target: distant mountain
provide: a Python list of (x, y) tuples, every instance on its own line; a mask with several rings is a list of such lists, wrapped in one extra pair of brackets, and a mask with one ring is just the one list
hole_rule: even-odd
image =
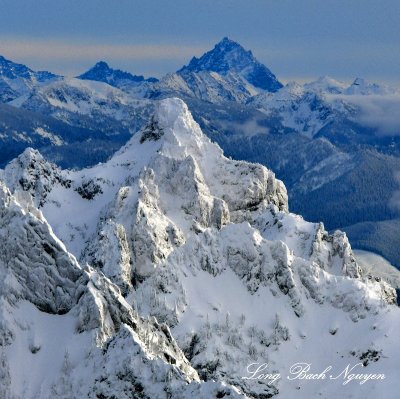
[(348, 86), (346, 83), (337, 80), (329, 76), (323, 76), (312, 82), (306, 83), (303, 85), (304, 89), (317, 92), (325, 93), (338, 94), (343, 93)]
[[(120, 128), (119, 134), (109, 135), (106, 129), (99, 124), (90, 123), (90, 119), (86, 123), (81, 115), (81, 126), (75, 120), (75, 126), (59, 118), (47, 115), (21, 108), (17, 108), (6, 104), (0, 104), (0, 167), (23, 152), (29, 146), (40, 150), (50, 160), (64, 167), (79, 168), (105, 161), (111, 154), (119, 149), (131, 136), (128, 130), (116, 122), (114, 129)], [(109, 120), (107, 126), (111, 128), (113, 120)]]
[(225, 37), (211, 50), (199, 58), (194, 57), (187, 66), (185, 66), (173, 74), (169, 74), (151, 88), (149, 96), (153, 98), (165, 98), (174, 94), (178, 94), (183, 97), (192, 97), (211, 102), (219, 102), (230, 101), (243, 102), (257, 94), (267, 92), (275, 92), (283, 86), (268, 68), (255, 59), (251, 51), (247, 51), (239, 44)]
[(358, 264), (362, 270), (364, 274), (381, 278), (397, 289), (398, 301), (398, 305), (400, 305), (400, 270), (395, 267), (383, 257), (373, 252), (362, 250), (354, 250), (353, 252), (356, 258)]
[(38, 71), (36, 72), (22, 64), (15, 63), (1, 56), (0, 57), (0, 102), (8, 102), (13, 100), (19, 96), (28, 92), (37, 84), (43, 83), (58, 79), (61, 77), (46, 71)]
[(275, 75), (265, 66), (258, 61), (253, 55), (251, 51), (247, 51), (238, 43), (226, 37), (216, 44), (214, 48), (199, 58), (193, 57), (189, 64), (180, 69), (177, 73), (184, 76), (190, 73), (198, 73), (203, 71), (212, 72), (216, 72), (223, 76), (233, 73), (237, 74), (247, 81), (255, 87), (271, 92), (275, 92), (283, 86), (277, 79)]
[(266, 92), (275, 92), (283, 86), (271, 71), (254, 57), (251, 51), (247, 51), (239, 44), (225, 37), (210, 51), (199, 58), (194, 57), (187, 66), (183, 67), (175, 73), (168, 74), (160, 81), (154, 78), (146, 79), (142, 76), (133, 75), (127, 72), (112, 68), (104, 61), (99, 62), (92, 68), (77, 78), (104, 82), (137, 96), (152, 98), (164, 98), (178, 94), (182, 97), (192, 97), (211, 102), (235, 101), (244, 102), (254, 95)]
[(156, 83), (158, 79), (151, 77), (146, 79), (141, 75), (136, 75), (116, 69), (110, 68), (108, 64), (104, 61), (100, 61), (94, 65), (91, 69), (77, 77), (78, 78), (84, 80), (90, 80), (104, 82), (116, 87), (122, 87), (131, 84), (139, 84), (145, 82)]
[(35, 72), (26, 66), (22, 64), (15, 63), (7, 59), (0, 55), (0, 76), (9, 79), (14, 79), (21, 78), (32, 81), (43, 82), (59, 77), (59, 76), (49, 72), (45, 71), (39, 71)]
[(29, 94), (20, 97), (11, 103), (15, 107), (0, 108), (0, 158), (3, 164), (29, 146), (39, 149), (50, 160), (64, 167), (70, 167), (79, 168), (105, 161), (131, 137), (138, 130), (146, 123), (154, 105), (148, 100), (134, 99), (121, 90), (101, 82), (88, 81), (72, 78), (66, 78), (35, 87)]

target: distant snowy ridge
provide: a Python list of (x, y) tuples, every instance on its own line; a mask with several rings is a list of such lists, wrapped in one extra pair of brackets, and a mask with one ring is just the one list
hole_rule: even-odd
[(0, 55), (0, 102), (8, 102), (13, 100), (18, 97), (27, 93), (35, 86), (38, 85), (61, 78), (61, 77), (46, 71), (40, 71), (36, 72), (22, 64), (15, 63), (7, 59)]
[(114, 69), (110, 68), (108, 64), (103, 61), (97, 63), (90, 69), (83, 74), (79, 75), (77, 78), (84, 80), (91, 80), (104, 82), (116, 87), (122, 87), (126, 86), (130, 84), (137, 84), (145, 82), (151, 82), (153, 83), (159, 81), (155, 78), (149, 78), (145, 79), (142, 75), (133, 75), (130, 73), (122, 71), (118, 69)]

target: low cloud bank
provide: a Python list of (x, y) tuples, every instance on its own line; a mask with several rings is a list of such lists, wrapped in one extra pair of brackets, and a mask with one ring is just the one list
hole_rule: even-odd
[(339, 100), (355, 106), (358, 110), (354, 116), (354, 119), (361, 124), (376, 129), (378, 134), (386, 136), (395, 136), (400, 135), (400, 94), (394, 94), (374, 95), (339, 95), (331, 96), (331, 100)]

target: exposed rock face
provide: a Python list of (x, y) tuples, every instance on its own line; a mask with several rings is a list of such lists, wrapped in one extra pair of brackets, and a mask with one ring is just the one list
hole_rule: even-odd
[(76, 300), (77, 281), (81, 274), (81, 270), (75, 258), (66, 252), (64, 245), (55, 237), (50, 227), (37, 210), (37, 217), (30, 213), (26, 213), (11, 195), (8, 189), (1, 182), (0, 191), (0, 210), (1, 214), (0, 227), (1, 246), (0, 261), (3, 266), (1, 283), (2, 287), (1, 291), (11, 304), (21, 299), (30, 301), (43, 311), (50, 313), (62, 314), (68, 312), (72, 307)]
[[(0, 235), (5, 248), (0, 257), (3, 296), (0, 308), (2, 340), (5, 355), (0, 357), (4, 395), (31, 398), (63, 397), (72, 391), (76, 397), (125, 398), (134, 397), (165, 398), (276, 397), (293, 398), (301, 390), (303, 398), (314, 397), (316, 390), (323, 390), (329, 399), (346, 389), (353, 395), (370, 392), (368, 385), (311, 385), (308, 380), (295, 382), (243, 379), (250, 363), (268, 363), (270, 372), (284, 375), (292, 364), (303, 360), (325, 368), (325, 357), (339, 370), (354, 359), (353, 353), (379, 353), (367, 364), (374, 373), (383, 368), (391, 379), (396, 375), (397, 363), (388, 354), (400, 345), (392, 327), (399, 317), (395, 292), (388, 284), (363, 278), (346, 237), (341, 231), (329, 236), (322, 224), (305, 222), (300, 216), (289, 213), (286, 189), (273, 173), (261, 165), (235, 161), (224, 157), (220, 148), (205, 137), (181, 99), (168, 99), (160, 102), (148, 125), (106, 163), (81, 171), (61, 171), (46, 163), (37, 153), (29, 152), (6, 169), (2, 175), (11, 189), (2, 184), (0, 215)], [(49, 375), (32, 376), (25, 367), (18, 371), (17, 348), (29, 348), (28, 364), (41, 367)], [(95, 185), (96, 195), (83, 195), (76, 188), (85, 187), (88, 194)], [(47, 360), (53, 350), (57, 371)], [(317, 341), (324, 347), (324, 357), (315, 347)], [(50, 336), (56, 336), (57, 350), (51, 342)], [(40, 329), (43, 324), (49, 325), (47, 334)], [(350, 330), (356, 338), (348, 340)]]
[(241, 45), (225, 37), (220, 42), (215, 45), (214, 49), (206, 53), (198, 60), (195, 56), (189, 64), (178, 71), (178, 74), (184, 75), (190, 73), (198, 73), (203, 71), (212, 72), (216, 72), (224, 76), (230, 73), (235, 73), (244, 78), (255, 87), (271, 92), (275, 92), (283, 86), (276, 78), (274, 74), (267, 68), (256, 60), (250, 51), (246, 51)]

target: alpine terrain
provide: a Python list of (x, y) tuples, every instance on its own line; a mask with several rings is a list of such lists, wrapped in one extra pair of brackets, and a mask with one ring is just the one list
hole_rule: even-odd
[[(286, 186), (264, 165), (224, 157), (222, 149), (205, 135), (182, 99), (131, 99), (130, 88), (124, 91), (105, 84), (63, 79), (35, 88), (29, 98), (20, 99), (16, 111), (37, 112), (32, 108), (45, 109), (49, 121), (75, 127), (79, 112), (83, 116), (81, 128), (102, 134), (94, 129), (97, 117), (111, 118), (111, 106), (116, 107), (112, 122), (129, 130), (129, 121), (143, 119), (142, 127), (108, 161), (79, 169), (61, 169), (36, 150), (28, 147), (0, 171), (0, 202), (1, 344), (0, 397), (8, 399), (67, 398), (149, 398), (153, 399), (218, 398), (375, 398), (396, 399), (399, 391), (398, 366), (400, 313), (394, 288), (372, 271), (358, 266), (345, 232), (328, 233), (322, 223), (312, 223), (289, 211)], [(230, 82), (234, 77), (274, 96), (283, 90), (270, 72), (256, 63), (253, 70), (237, 65), (232, 73), (226, 71), (235, 60), (222, 54), (232, 45), (223, 41), (217, 53), (221, 69), (210, 73), (206, 68), (215, 68), (213, 55), (207, 54), (176, 74), (200, 87), (197, 77), (216, 80), (214, 72)], [(345, 155), (326, 139), (319, 139), (335, 153)], [(189, 103), (204, 105), (204, 116), (210, 108), (196, 99)], [(249, 107), (255, 117), (264, 113)], [(31, 123), (50, 123), (39, 118)], [(135, 120), (137, 109), (144, 111)], [(233, 55), (241, 49), (233, 45)]]
[(220, 145), (226, 155), (234, 159), (261, 163), (275, 172), (287, 187), (292, 210), (315, 222), (322, 220), (329, 232), (339, 228), (347, 232), (355, 247), (379, 253), (400, 269), (400, 254), (397, 230), (400, 222), (399, 192), (400, 150), (400, 122), (397, 111), (400, 105), (400, 93), (397, 88), (371, 83), (357, 76), (352, 83), (345, 83), (326, 76), (305, 84), (291, 82), (285, 85), (249, 51), (230, 38), (224, 38), (201, 57), (194, 57), (182, 68), (159, 79), (139, 75), (115, 69), (102, 60), (76, 78), (64, 77), (47, 72), (36, 72), (25, 66), (0, 57), (0, 166), (3, 167), (29, 147), (37, 149), (50, 161), (63, 168), (79, 169), (105, 162), (135, 134), (146, 125), (158, 100), (176, 96), (184, 100), (205, 134)]

